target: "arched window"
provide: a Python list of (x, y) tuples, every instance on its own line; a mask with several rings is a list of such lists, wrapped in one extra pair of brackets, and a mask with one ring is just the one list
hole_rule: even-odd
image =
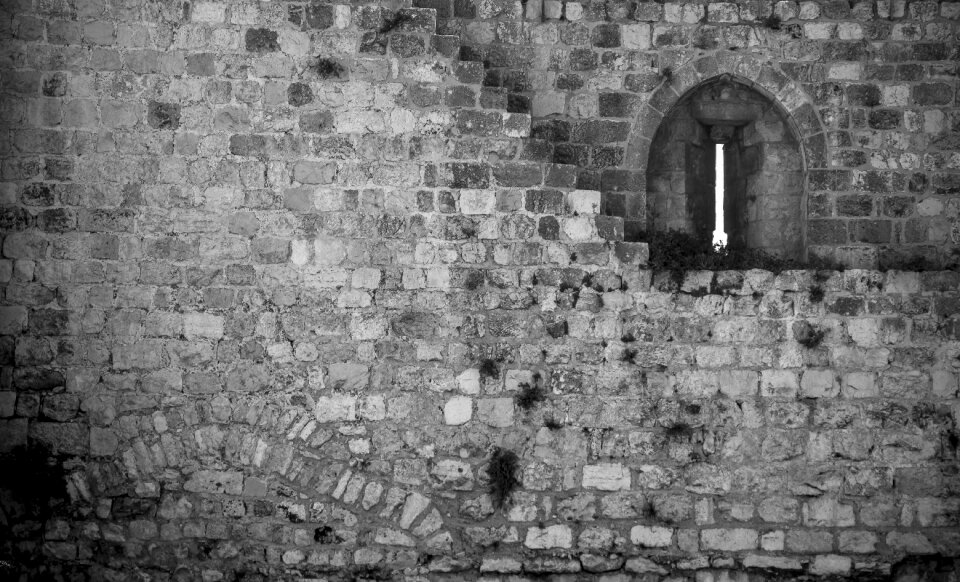
[[(784, 257), (802, 258), (804, 246), (804, 168), (800, 142), (785, 112), (773, 101), (752, 88), (724, 74), (704, 82), (682, 96), (662, 120), (650, 146), (647, 170), (647, 232), (679, 230), (710, 241), (717, 224), (722, 221), (729, 247), (759, 249)], [(717, 188), (717, 162), (722, 163), (722, 184)], [(722, 204), (717, 204), (717, 194), (723, 196)], [(722, 216), (717, 216), (717, 207), (722, 208)]]

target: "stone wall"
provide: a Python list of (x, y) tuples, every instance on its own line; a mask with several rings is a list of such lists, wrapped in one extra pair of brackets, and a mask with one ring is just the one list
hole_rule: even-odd
[[(477, 579), (720, 580), (841, 576), (862, 579), (956, 577), (960, 520), (960, 274), (955, 270), (654, 272), (643, 241), (647, 150), (660, 120), (683, 93), (720, 74), (735, 76), (784, 108), (803, 142), (809, 249), (860, 266), (952, 266), (958, 237), (956, 71), (958, 2), (777, 2), (773, 20), (769, 3), (418, 2), (416, 6), (282, 2), (188, 2), (149, 0), (9, 0), (1, 7), (0, 168), (0, 446), (6, 465), (0, 483), (0, 569), (73, 580)], [(517, 457), (517, 488), (499, 507), (487, 471), (496, 450)]]

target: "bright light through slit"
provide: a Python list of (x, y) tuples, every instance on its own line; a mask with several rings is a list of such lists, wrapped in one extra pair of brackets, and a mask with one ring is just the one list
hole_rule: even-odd
[(713, 244), (726, 245), (727, 240), (727, 236), (724, 225), (724, 157), (722, 144), (716, 144), (715, 157), (715, 229), (713, 232)]

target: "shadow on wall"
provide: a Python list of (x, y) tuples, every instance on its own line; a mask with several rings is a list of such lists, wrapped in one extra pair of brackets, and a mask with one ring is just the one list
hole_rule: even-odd
[(55, 457), (48, 447), (40, 444), (19, 446), (0, 456), (0, 551), (0, 580), (14, 580), (16, 575), (31, 572), (30, 580), (57, 579), (50, 573), (45, 571), (42, 545), (51, 517), (66, 506), (65, 474), (61, 458)]

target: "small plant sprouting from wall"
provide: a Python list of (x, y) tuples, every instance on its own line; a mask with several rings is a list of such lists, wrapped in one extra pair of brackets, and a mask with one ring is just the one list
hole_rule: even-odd
[(819, 303), (823, 301), (825, 293), (822, 285), (829, 279), (829, 273), (821, 271), (817, 271), (814, 275), (814, 283), (809, 290), (809, 298), (812, 303)]
[(484, 276), (482, 272), (478, 271), (471, 271), (466, 277), (464, 281), (464, 287), (468, 290), (476, 290), (484, 284)]
[(519, 459), (515, 452), (497, 446), (492, 453), (487, 472), (490, 480), (490, 493), (493, 499), (494, 506), (499, 509), (503, 507), (520, 484), (518, 476), (519, 466)]
[(500, 372), (497, 363), (493, 359), (487, 358), (482, 360), (479, 366), (479, 373), (482, 378), (489, 378), (494, 379), (499, 378)]
[(674, 230), (664, 232), (657, 232), (652, 236), (648, 236), (649, 254), (648, 267), (658, 271), (670, 271), (675, 279), (678, 275), (681, 283), (683, 272), (690, 270), (736, 270), (763, 269), (776, 273), (786, 270), (819, 269), (840, 271), (844, 270), (844, 265), (816, 256), (806, 262), (778, 257), (760, 249), (739, 249), (721, 245), (713, 245), (710, 240), (702, 240), (691, 234)]
[(514, 397), (515, 404), (521, 409), (525, 411), (529, 411), (539, 403), (546, 400), (546, 392), (542, 385), (542, 380), (540, 374), (534, 374), (532, 383), (521, 383), (519, 386), (520, 390)]
[(388, 34), (394, 30), (414, 20), (410, 14), (402, 12), (398, 12), (384, 19), (384, 24), (378, 29), (378, 34)]
[(819, 285), (815, 285), (810, 287), (809, 294), (810, 301), (813, 303), (822, 303), (825, 294), (823, 288)]
[(636, 349), (627, 348), (622, 352), (620, 360), (627, 363), (634, 363), (634, 360), (638, 353)]
[(688, 440), (693, 434), (693, 426), (683, 422), (678, 422), (667, 428), (666, 433), (667, 438), (671, 440)]
[(762, 20), (762, 25), (771, 30), (777, 31), (781, 30), (782, 25), (782, 21), (780, 17), (774, 13), (772, 13)]
[(564, 423), (560, 420), (553, 414), (549, 414), (544, 416), (543, 421), (543, 426), (552, 431), (558, 430), (564, 427)]
[(341, 78), (345, 72), (345, 68), (338, 62), (332, 58), (322, 57), (317, 57), (312, 69), (321, 79)]
[(665, 67), (659, 72), (662, 78), (666, 84), (670, 84), (673, 79), (673, 69), (670, 67)]
[(799, 321), (794, 323), (793, 328), (793, 335), (797, 342), (809, 349), (813, 349), (820, 345), (825, 335), (825, 331), (817, 326), (805, 321)]

